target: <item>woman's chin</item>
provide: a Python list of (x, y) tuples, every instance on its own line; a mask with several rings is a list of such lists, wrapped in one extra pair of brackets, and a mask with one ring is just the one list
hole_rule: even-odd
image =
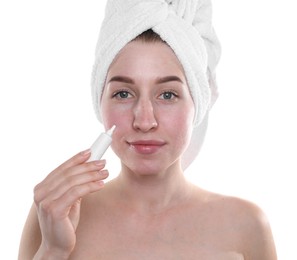
[(145, 163), (144, 162), (131, 165), (125, 165), (125, 169), (132, 174), (139, 177), (166, 177), (164, 176), (168, 174), (166, 173), (170, 173), (173, 171), (177, 171), (175, 170), (180, 169), (177, 162), (175, 163), (167, 163), (161, 162), (163, 163), (158, 163), (156, 161), (152, 162)]

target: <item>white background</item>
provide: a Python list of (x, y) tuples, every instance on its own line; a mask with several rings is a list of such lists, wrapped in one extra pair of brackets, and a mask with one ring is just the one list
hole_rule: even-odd
[[(214, 25), (223, 47), (222, 59), (217, 70), (220, 96), (211, 113), (208, 135), (200, 156), (187, 173), (188, 178), (202, 187), (218, 192), (236, 196), (255, 202), (266, 212), (271, 224), (280, 260), (297, 259), (296, 246), (297, 219), (296, 200), (297, 196), (296, 181), (297, 167), (296, 152), (297, 143), (296, 132), (297, 93), (296, 66), (297, 59), (296, 10), (293, 0), (276, 1), (272, 0), (214, 0)], [(32, 201), (33, 187), (58, 165), (79, 151), (88, 148), (102, 129), (93, 112), (90, 91), (90, 80), (95, 46), (104, 10), (104, 1), (99, 0), (77, 1), (63, 0), (42, 1), (0, 0), (0, 114), (1, 123), (0, 148), (0, 184), (1, 211), (0, 231), (1, 259), (16, 259), (21, 231)], [(110, 151), (107, 156), (109, 170), (116, 175), (115, 159)]]

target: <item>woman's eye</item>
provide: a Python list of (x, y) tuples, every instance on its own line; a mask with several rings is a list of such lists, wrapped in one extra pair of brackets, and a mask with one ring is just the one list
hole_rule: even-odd
[(167, 91), (165, 92), (160, 95), (161, 99), (167, 100), (171, 100), (177, 97), (177, 94), (174, 93), (170, 91)]
[(127, 91), (119, 91), (117, 92), (112, 96), (117, 98), (120, 99), (126, 99), (130, 97), (132, 95)]

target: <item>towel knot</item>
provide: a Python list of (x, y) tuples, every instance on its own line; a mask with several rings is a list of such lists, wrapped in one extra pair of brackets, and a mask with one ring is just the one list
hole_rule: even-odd
[(192, 24), (197, 11), (197, 7), (200, 3), (201, 5), (201, 0), (200, 1), (186, 0), (165, 0), (168, 6), (169, 12), (173, 12), (179, 17)]

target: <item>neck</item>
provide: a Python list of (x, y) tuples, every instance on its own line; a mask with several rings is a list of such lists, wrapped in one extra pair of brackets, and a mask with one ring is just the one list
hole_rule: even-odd
[(133, 208), (133, 210), (144, 214), (154, 214), (165, 210), (177, 204), (188, 197), (190, 193), (192, 184), (191, 186), (185, 178), (182, 170), (178, 163), (171, 166), (162, 173), (147, 175), (136, 174), (126, 167), (122, 165), (122, 171), (115, 181), (119, 190), (119, 194), (124, 201), (129, 203), (128, 207)]

